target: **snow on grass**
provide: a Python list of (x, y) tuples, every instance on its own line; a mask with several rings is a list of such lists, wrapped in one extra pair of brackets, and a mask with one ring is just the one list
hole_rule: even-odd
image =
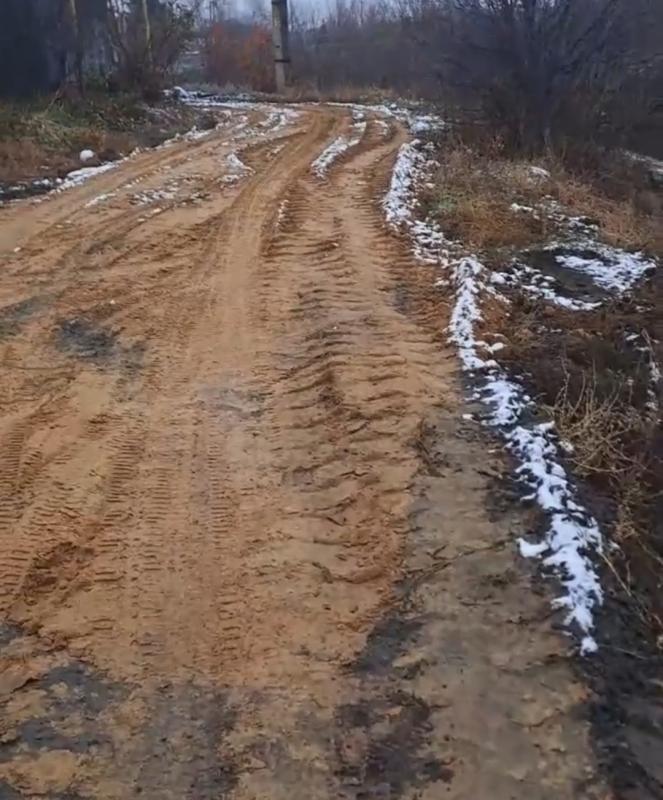
[[(529, 424), (524, 422), (534, 409), (534, 404), (520, 383), (509, 376), (492, 357), (493, 349), (477, 338), (476, 327), (482, 320), (481, 301), (486, 295), (491, 273), (476, 257), (466, 257), (454, 264), (452, 283), (455, 289), (455, 302), (449, 327), (449, 340), (456, 344), (464, 370), (473, 374), (477, 385), (477, 396), (487, 408), (486, 422), (502, 434), (508, 448), (518, 461), (516, 472), (521, 484), (529, 490), (528, 499), (535, 500), (547, 517), (547, 526), (542, 539), (534, 544), (521, 538), (519, 542), (521, 556), (542, 558), (544, 566), (554, 571), (566, 591), (555, 600), (553, 605), (566, 611), (566, 625), (577, 627), (581, 633), (581, 652), (587, 654), (596, 651), (596, 644), (592, 636), (595, 608), (601, 604), (603, 595), (591, 554), (600, 554), (603, 549), (603, 540), (596, 521), (575, 499), (575, 492), (562, 463), (562, 455), (551, 423)], [(482, 352), (488, 350), (488, 357)]]
[(435, 161), (427, 155), (421, 140), (416, 139), (400, 146), (392, 174), (389, 189), (382, 202), (387, 222), (393, 227), (407, 227), (410, 231), (416, 256), (427, 263), (438, 263), (442, 258), (447, 259), (449, 243), (438, 225), (434, 221), (418, 219), (415, 213), (418, 207), (417, 192), (420, 185), (425, 182), (436, 165)]
[[(437, 225), (417, 218), (416, 192), (433, 166), (420, 142), (416, 140), (401, 146), (383, 205), (388, 224), (409, 230), (415, 254), (429, 262), (434, 259), (451, 277), (439, 283), (451, 283), (454, 294), (454, 303), (448, 330), (449, 340), (456, 346), (463, 370), (472, 377), (476, 396), (486, 410), (485, 423), (500, 433), (517, 462), (516, 474), (529, 499), (537, 502), (548, 523), (539, 541), (519, 540), (519, 549), (523, 557), (541, 559), (545, 568), (555, 573), (564, 591), (554, 602), (555, 607), (564, 609), (566, 625), (580, 633), (580, 651), (587, 655), (598, 649), (593, 636), (595, 610), (601, 605), (603, 596), (594, 561), (603, 551), (603, 539), (596, 521), (578, 502), (572, 483), (562, 463), (563, 453), (552, 424), (531, 422), (535, 406), (522, 384), (507, 373), (493, 357), (503, 343), (489, 344), (480, 338), (477, 331), (483, 321), (482, 302), (490, 296), (502, 302), (509, 302), (495, 286), (514, 284), (527, 286), (542, 297), (564, 304), (543, 274), (519, 264), (507, 273), (493, 273), (474, 255), (457, 255), (457, 246), (447, 240)], [(580, 301), (570, 301), (578, 308), (585, 308)]]

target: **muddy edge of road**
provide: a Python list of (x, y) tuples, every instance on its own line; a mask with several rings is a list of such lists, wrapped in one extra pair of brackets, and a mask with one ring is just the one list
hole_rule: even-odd
[[(75, 341), (76, 359), (101, 358), (124, 375), (112, 390), (137, 416), (130, 421), (136, 429), (145, 422), (143, 401), (137, 403), (143, 358), (148, 358), (148, 385), (174, 392), (159, 399), (162, 428), (175, 422), (188, 434), (186, 414), (198, 414), (194, 453), (177, 454), (181, 436), (161, 442), (159, 424), (150, 435), (165, 459), (207, 459), (192, 488), (212, 526), (217, 509), (205, 500), (220, 489), (213, 470), (226, 462), (224, 480), (233, 485), (233, 465), (261, 469), (237, 491), (238, 502), (278, 489), (268, 458), (283, 460), (288, 436), (273, 429), (280, 403), (295, 393), (316, 392), (289, 408), (286, 420), (304, 431), (319, 423), (314, 414), (319, 404), (334, 426), (333, 436), (354, 446), (342, 455), (356, 475), (368, 475), (371, 441), (402, 447), (381, 466), (388, 480), (375, 513), (386, 517), (398, 568), (388, 573), (351, 572), (365, 540), (350, 541), (337, 567), (350, 560), (346, 576), (314, 561), (317, 586), (304, 600), (321, 608), (315, 621), (326, 640), (301, 639), (297, 652), (281, 654), (279, 637), (253, 649), (271, 665), (261, 683), (260, 662), (234, 662), (214, 635), (214, 620), (200, 619), (203, 661), (176, 650), (188, 670), (153, 676), (150, 671), (183, 632), (158, 616), (155, 631), (128, 621), (126, 647), (137, 652), (130, 679), (112, 675), (92, 653), (83, 638), (72, 652), (66, 635), (47, 637), (33, 605), (53, 591), (50, 560), (40, 560), (21, 610), (28, 623), (3, 628), (2, 693), (5, 713), (0, 752), (0, 798), (125, 798), (128, 792), (151, 799), (282, 798), (409, 798), (606, 798), (606, 788), (595, 767), (588, 725), (592, 704), (569, 645), (551, 623), (550, 585), (541, 585), (515, 554), (514, 540), (535, 520), (516, 503), (499, 449), (474, 424), (464, 422), (458, 367), (444, 332), (448, 312), (443, 294), (433, 292), (435, 269), (413, 262), (407, 244), (385, 231), (377, 201), (384, 192), (403, 129), (395, 124), (388, 138), (374, 131), (332, 169), (328, 183), (315, 182), (307, 168), (327, 141), (350, 124), (339, 109), (317, 112), (310, 131), (292, 139), (259, 174), (259, 159), (248, 163), (257, 174), (201, 221), (201, 210), (180, 214), (195, 256), (165, 246), (163, 229), (128, 244), (128, 253), (153, 252), (157, 270), (119, 275), (141, 283), (141, 306), (125, 323), (137, 330), (150, 315), (155, 286), (178, 325), (171, 337), (188, 336), (189, 355), (202, 354), (201, 365), (182, 358), (172, 375), (158, 373), (142, 348), (65, 327), (58, 337)], [(231, 371), (211, 334), (240, 321), (247, 310), (258, 327), (256, 371), (251, 381), (211, 390), (190, 405), (177, 398), (202, 376), (235, 373), (251, 355), (250, 329), (241, 329)], [(201, 613), (239, 609), (243, 585), (232, 599), (211, 565), (164, 564), (164, 594), (178, 590), (176, 571), (200, 573), (202, 591), (186, 586)], [(95, 581), (93, 542), (70, 552), (64, 542), (49, 554), (72, 576), (58, 574), (60, 597), (74, 615), (82, 613), (71, 597)], [(210, 544), (204, 537), (204, 522), (182, 518), (196, 534), (196, 545), (213, 544), (212, 556), (223, 558), (227, 539), (247, 524), (261, 546), (274, 548), (273, 541), (259, 539), (268, 514), (257, 507), (235, 517)], [(258, 559), (259, 573), (272, 576), (267, 602), (254, 609), (269, 616), (269, 603), (283, 602), (288, 582), (302, 581), (298, 568), (277, 551), (286, 568), (280, 575)], [(59, 260), (63, 271), (73, 259), (78, 280), (92, 253), (104, 267), (117, 270), (116, 238), (108, 258), (101, 248), (76, 245)], [(276, 374), (264, 359), (275, 347), (267, 336), (281, 335), (287, 391), (271, 398), (261, 383)], [(282, 198), (294, 208), (280, 236), (266, 248), (251, 233), (251, 223), (269, 231)], [(323, 362), (322, 379), (293, 385), (301, 343), (311, 347), (311, 363)], [(342, 613), (337, 628), (326, 621), (326, 595), (343, 605), (350, 593), (366, 606), (365, 614)], [(383, 334), (401, 353), (380, 355), (362, 376), (362, 359)], [(142, 475), (118, 461), (111, 476), (123, 492)], [(327, 479), (311, 489), (345, 509), (346, 498)], [(380, 384), (388, 389), (364, 396), (374, 404), (362, 419), (350, 402)], [(287, 480), (307, 488), (311, 473), (289, 460)], [(252, 442), (266, 431), (277, 443), (253, 461)], [(70, 303), (103, 297), (107, 289), (89, 284)], [(137, 213), (120, 209), (121, 229), (134, 236)], [(229, 315), (218, 301), (234, 292), (241, 295)], [(196, 236), (211, 223), (222, 228), (198, 246)], [(409, 405), (422, 412), (415, 424), (398, 418)], [(135, 527), (133, 512), (113, 517), (113, 525)], [(173, 275), (186, 303), (168, 299)], [(47, 283), (46, 261), (35, 260), (38, 283)], [(158, 543), (144, 554), (146, 570), (158, 559)], [(213, 145), (203, 144), (198, 151), (213, 169)], [(373, 490), (366, 481), (360, 501), (370, 510)], [(197, 309), (217, 327), (185, 319)], [(263, 586), (246, 582), (245, 605)], [(228, 635), (241, 644), (242, 633), (224, 619)], [(301, 434), (302, 452), (314, 451), (316, 441)], [(246, 618), (245, 625), (268, 637), (268, 628)], [(235, 449), (213, 450), (223, 433)], [(162, 330), (154, 317), (145, 343)], [(193, 652), (198, 650), (195, 629), (186, 633)], [(98, 376), (87, 391), (105, 391)], [(55, 279), (59, 291), (67, 288), (66, 274)], [(226, 272), (209, 269), (212, 255)], [(228, 429), (214, 431), (221, 413)], [(221, 593), (212, 599), (202, 596), (208, 588)], [(189, 273), (198, 281), (188, 295)], [(117, 438), (127, 452), (135, 445)], [(177, 599), (167, 607), (176, 616)]]

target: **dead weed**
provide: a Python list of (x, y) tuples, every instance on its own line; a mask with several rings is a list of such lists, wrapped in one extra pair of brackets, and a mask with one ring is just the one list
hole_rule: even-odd
[(636, 184), (621, 198), (610, 197), (602, 190), (598, 182), (573, 174), (559, 160), (547, 159), (537, 164), (507, 156), (498, 140), (473, 147), (454, 141), (444, 141), (440, 150), (440, 166), (434, 186), (425, 199), (428, 211), (438, 219), (446, 231), (472, 248), (489, 254), (494, 249), (531, 247), (543, 241), (553, 233), (555, 225), (544, 213), (530, 213), (526, 209), (538, 210), (545, 198), (556, 200), (573, 215), (590, 219), (598, 225), (601, 237), (611, 244), (631, 250), (643, 250), (663, 253), (663, 216), (659, 198)]
[(660, 589), (663, 564), (663, 430), (659, 408), (651, 408), (651, 371), (643, 354), (628, 346), (625, 331), (651, 328), (659, 336), (661, 302), (648, 304), (649, 311), (643, 313), (642, 298), (609, 308), (600, 314), (568, 312), (521, 298), (513, 304), (504, 332), (508, 334), (508, 348), (503, 351), (504, 361), (525, 378), (568, 449), (567, 456), (575, 474), (582, 480), (586, 499), (620, 548), (618, 555), (608, 553), (610, 567), (637, 603), (643, 616), (657, 628), (663, 615), (663, 597)]

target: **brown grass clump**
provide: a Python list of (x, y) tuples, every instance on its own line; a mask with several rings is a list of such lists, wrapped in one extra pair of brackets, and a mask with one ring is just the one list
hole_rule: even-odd
[[(531, 247), (554, 234), (554, 225), (539, 208), (545, 197), (554, 199), (573, 215), (589, 218), (598, 225), (600, 237), (612, 244), (627, 249), (663, 253), (663, 208), (660, 197), (633, 178), (633, 183), (620, 181), (621, 196), (613, 191), (611, 197), (604, 191), (599, 180), (573, 174), (559, 161), (548, 158), (537, 164), (506, 156), (500, 141), (469, 146), (458, 142), (444, 142), (441, 148), (440, 166), (434, 187), (426, 197), (427, 208), (440, 222), (445, 231), (471, 248), (485, 253), (495, 249)], [(514, 208), (514, 204), (535, 209), (537, 214)], [(539, 171), (540, 166), (548, 171), (549, 177)]]
[(62, 176), (67, 172), (80, 166), (79, 155), (83, 149), (92, 149), (101, 161), (113, 160), (129, 153), (137, 146), (151, 147), (178, 133), (188, 130), (195, 124), (212, 127), (217, 121), (209, 119), (210, 113), (175, 104), (148, 108), (135, 97), (119, 95), (114, 96), (90, 94), (83, 98), (71, 99), (60, 95), (31, 102), (0, 105), (0, 183), (10, 184), (35, 178)]
[(595, 183), (572, 175), (561, 167), (557, 167), (553, 173), (553, 185), (551, 193), (562, 205), (572, 213), (590, 218), (598, 224), (602, 238), (613, 245), (631, 250), (644, 250), (663, 253), (663, 218), (657, 210), (656, 195), (649, 190), (633, 185), (627, 197), (615, 199), (605, 195)]
[(428, 209), (441, 223), (444, 230), (451, 236), (459, 239), (473, 249), (485, 251), (495, 248), (530, 246), (546, 238), (548, 224), (544, 218), (538, 218), (531, 214), (514, 211), (511, 207), (514, 202), (524, 205), (538, 201), (541, 196), (541, 179), (532, 173), (529, 164), (483, 155), (466, 146), (458, 145), (452, 148), (442, 148), (441, 165), (434, 188), (427, 198)]

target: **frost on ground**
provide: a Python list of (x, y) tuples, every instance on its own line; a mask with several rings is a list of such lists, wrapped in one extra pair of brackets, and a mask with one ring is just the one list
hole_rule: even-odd
[(244, 177), (252, 173), (252, 169), (242, 162), (237, 153), (233, 151), (226, 156), (225, 163), (228, 173), (221, 178), (221, 182), (228, 184), (238, 182)]
[(321, 154), (312, 164), (311, 168), (315, 175), (320, 178), (324, 178), (332, 164), (344, 153), (359, 144), (366, 130), (367, 124), (362, 116), (356, 116), (353, 112), (353, 117), (355, 121), (352, 126), (352, 130), (350, 134), (337, 137)]
[(588, 654), (597, 650), (592, 634), (595, 608), (602, 603), (602, 590), (591, 556), (603, 552), (603, 540), (596, 521), (576, 500), (574, 490), (562, 463), (562, 456), (552, 423), (533, 424), (526, 421), (532, 414), (535, 405), (520, 383), (509, 376), (493, 357), (494, 348), (477, 338), (476, 327), (482, 321), (481, 300), (492, 292), (489, 270), (475, 257), (464, 257), (452, 265), (452, 284), (455, 290), (455, 303), (449, 328), (449, 338), (457, 346), (463, 369), (473, 376), (476, 387), (475, 397), (487, 408), (486, 423), (499, 431), (518, 463), (516, 473), (521, 483), (528, 491), (527, 499), (536, 501), (547, 517), (547, 526), (543, 538), (534, 544), (522, 538), (519, 543), (521, 556), (542, 558), (545, 567), (554, 571), (566, 591), (553, 602), (555, 606), (566, 610), (566, 624), (581, 631), (581, 653)]
[[(601, 244), (594, 239), (590, 239), (566, 248), (571, 252), (566, 252), (557, 245), (549, 245), (547, 249), (559, 251), (555, 253), (556, 262), (564, 268), (584, 273), (598, 286), (606, 290), (622, 294), (630, 290), (650, 272), (655, 269), (656, 263), (641, 253), (633, 253)], [(582, 248), (579, 255), (577, 251), (578, 247)]]
[[(446, 239), (436, 223), (417, 218), (417, 191), (435, 166), (421, 141), (415, 139), (400, 148), (383, 206), (388, 223), (395, 227), (408, 229), (416, 256), (429, 263), (437, 263), (444, 271), (444, 277), (438, 283), (452, 286), (455, 298), (448, 331), (450, 341), (456, 345), (463, 369), (472, 377), (475, 395), (485, 408), (484, 422), (500, 433), (517, 462), (516, 474), (529, 499), (536, 502), (545, 515), (547, 523), (543, 536), (535, 542), (522, 538), (518, 544), (523, 557), (542, 559), (543, 566), (554, 573), (563, 587), (563, 592), (553, 603), (565, 611), (566, 624), (580, 635), (580, 650), (584, 655), (598, 649), (593, 636), (595, 612), (603, 597), (595, 562), (604, 550), (603, 538), (596, 520), (578, 501), (571, 480), (563, 465), (563, 448), (551, 423), (533, 423), (535, 406), (521, 382), (508, 374), (495, 358), (503, 343), (488, 344), (477, 332), (483, 322), (482, 303), (489, 299), (506, 304), (510, 302), (501, 289), (515, 286), (571, 310), (590, 310), (598, 305), (559, 295), (555, 290), (554, 280), (526, 264), (514, 263), (504, 272), (492, 272), (477, 257), (461, 254), (459, 245)], [(626, 254), (592, 240), (594, 251), (618, 261), (621, 268), (609, 284), (610, 290), (623, 291), (629, 288), (652, 266), (638, 255)], [(588, 269), (587, 274), (601, 281), (605, 273)], [(568, 218), (570, 228), (577, 229), (580, 221)], [(607, 278), (601, 287), (608, 288)]]

